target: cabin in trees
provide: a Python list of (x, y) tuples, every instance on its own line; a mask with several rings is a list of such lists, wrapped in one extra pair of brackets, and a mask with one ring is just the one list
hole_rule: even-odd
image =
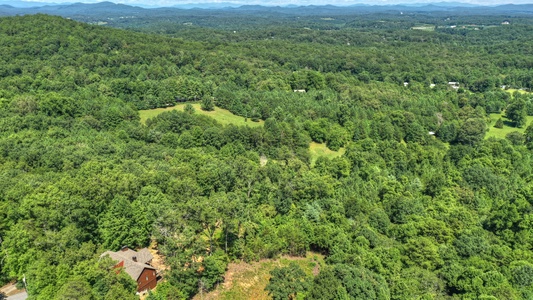
[(147, 248), (142, 249), (138, 251), (135, 251), (124, 246), (122, 249), (117, 252), (109, 251), (104, 252), (100, 257), (104, 257), (108, 255), (110, 258), (117, 262), (116, 268), (121, 268), (137, 282), (137, 291), (141, 292), (155, 288), (157, 284), (157, 271), (151, 264), (153, 257)]

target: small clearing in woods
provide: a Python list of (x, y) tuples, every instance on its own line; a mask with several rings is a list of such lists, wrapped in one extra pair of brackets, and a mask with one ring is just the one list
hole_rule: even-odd
[[(490, 114), (491, 121), (488, 127), (488, 131), (485, 136), (485, 140), (491, 137), (494, 137), (504, 139), (508, 133), (515, 131), (522, 133), (524, 133), (526, 128), (533, 122), (533, 116), (527, 116), (526, 125), (521, 128), (514, 127), (513, 123), (505, 117), (505, 113), (500, 114)], [(494, 127), (495, 124), (500, 117), (504, 123), (504, 127), (500, 129)]]
[(530, 92), (526, 90), (520, 89), (515, 89), (509, 88), (511, 89), (505, 89), (505, 91), (508, 91), (506, 92), (513, 94), (511, 93), (517, 92), (521, 94), (529, 94)]
[[(245, 119), (244, 117), (236, 115), (225, 109), (220, 108), (216, 107), (213, 111), (205, 111), (201, 110), (201, 105), (198, 103), (190, 103), (195, 109), (195, 113), (205, 115), (211, 117), (221, 124), (226, 125), (233, 124), (237, 126), (247, 126), (254, 127), (263, 126), (264, 121), (253, 122), (249, 118)], [(139, 110), (139, 114), (141, 123), (145, 124), (146, 120), (154, 117), (164, 112), (170, 111), (174, 110), (183, 111), (186, 103), (182, 103), (175, 106), (164, 108), (159, 108), (147, 110)]]
[[(264, 125), (264, 121), (254, 122), (249, 119), (246, 122), (244, 117), (235, 115), (227, 110), (216, 107), (214, 111), (202, 111), (199, 103), (191, 103), (194, 108), (196, 113), (208, 116), (213, 118), (221, 124), (224, 125), (233, 124), (239, 126), (246, 126), (255, 127)], [(339, 149), (339, 151), (333, 151), (327, 148), (326, 144), (311, 142), (309, 150), (311, 157), (311, 165), (314, 165), (314, 163), (319, 156), (324, 156), (330, 159), (342, 156), (346, 150), (343, 148)], [(152, 118), (164, 112), (175, 110), (183, 111), (186, 104), (182, 103), (172, 107), (146, 110), (140, 110), (139, 112), (141, 124), (145, 124), (147, 119)], [(261, 165), (265, 166), (268, 160), (266, 156), (262, 155), (261, 158)]]
[(284, 256), (276, 260), (270, 259), (266, 259), (250, 263), (241, 262), (237, 263), (230, 263), (226, 272), (224, 282), (217, 287), (214, 291), (202, 295), (198, 294), (192, 299), (197, 300), (242, 300), (249, 300), (247, 299), (261, 300), (272, 299), (264, 289), (270, 280), (270, 272), (275, 268), (288, 266), (290, 262), (296, 262), (305, 272), (309, 276), (316, 276), (320, 271), (320, 266), (324, 264), (324, 257), (320, 254), (310, 252), (304, 257), (292, 257)]
[(309, 150), (311, 155), (311, 165), (315, 166), (314, 165), (314, 164), (319, 156), (323, 156), (329, 159), (333, 159), (333, 158), (342, 156), (345, 152), (345, 148), (340, 148), (339, 151), (335, 151), (331, 150), (327, 147), (325, 143), (321, 144), (321, 143), (312, 142), (311, 141)]

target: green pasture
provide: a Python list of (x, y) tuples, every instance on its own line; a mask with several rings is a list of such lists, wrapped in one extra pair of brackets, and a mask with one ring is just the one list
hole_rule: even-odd
[[(239, 126), (249, 126), (251, 127), (262, 126), (264, 121), (254, 122), (249, 119), (246, 121), (244, 117), (235, 115), (228, 110), (215, 107), (214, 111), (205, 111), (201, 110), (199, 103), (193, 103), (192, 105), (195, 109), (196, 113), (208, 116), (213, 118), (221, 124), (226, 125), (233, 124)], [(184, 103), (172, 107), (164, 108), (159, 108), (147, 110), (141, 110), (139, 111), (141, 123), (145, 124), (146, 120), (154, 117), (162, 113), (167, 111), (178, 110), (183, 111), (186, 104)]]
[[(496, 137), (494, 138), (500, 138), (504, 139), (507, 134), (512, 132), (517, 131), (523, 134), (527, 126), (520, 128), (514, 127), (514, 123), (504, 117), (505, 113), (499, 114), (494, 113), (489, 115), (491, 120), (489, 127), (489, 130), (484, 138)], [(504, 127), (500, 129), (494, 127), (496, 121), (501, 117), (504, 123)], [(529, 125), (533, 120), (533, 116), (528, 116), (526, 124)]]

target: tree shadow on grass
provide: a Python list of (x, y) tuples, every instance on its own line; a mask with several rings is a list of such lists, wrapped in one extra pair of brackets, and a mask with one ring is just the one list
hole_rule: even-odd
[(503, 123), (504, 125), (510, 127), (517, 128), (519, 128), (515, 126), (515, 122), (510, 121), (506, 120), (504, 120)]

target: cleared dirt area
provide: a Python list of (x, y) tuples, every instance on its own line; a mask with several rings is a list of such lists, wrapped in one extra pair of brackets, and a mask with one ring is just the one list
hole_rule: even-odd
[(228, 269), (226, 273), (224, 282), (217, 287), (214, 291), (201, 295), (197, 295), (193, 300), (216, 300), (220, 299), (235, 300), (245, 299), (264, 300), (271, 299), (265, 290), (264, 290), (270, 279), (270, 271), (277, 267), (283, 267), (288, 266), (290, 262), (295, 261), (310, 276), (316, 276), (320, 271), (320, 266), (324, 263), (322, 255), (309, 252), (305, 258), (301, 257), (292, 257), (284, 256), (279, 259), (266, 259), (251, 263), (242, 262), (229, 264)]
[(163, 272), (170, 269), (169, 266), (165, 265), (164, 261), (164, 256), (160, 254), (159, 250), (158, 252), (157, 242), (154, 241), (153, 240), (148, 249), (152, 255), (153, 257), (151, 264), (154, 267), (160, 272)]

